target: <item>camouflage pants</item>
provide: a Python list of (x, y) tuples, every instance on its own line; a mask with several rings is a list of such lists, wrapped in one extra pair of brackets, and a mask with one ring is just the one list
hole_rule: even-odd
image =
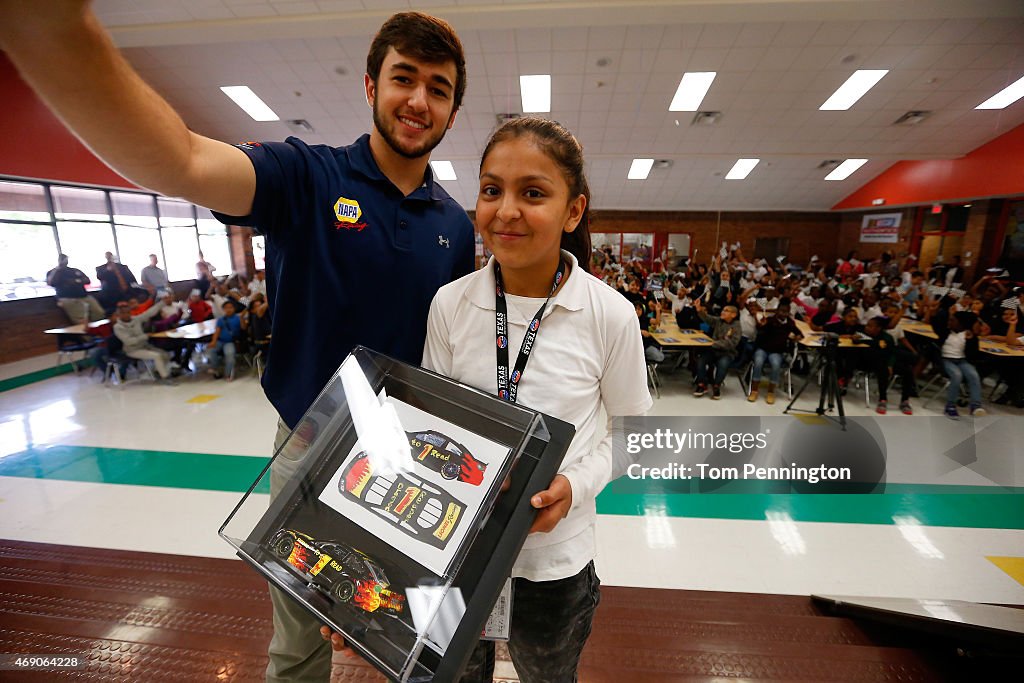
[[(600, 599), (600, 583), (592, 561), (580, 573), (572, 577), (553, 581), (533, 582), (520, 578), (513, 580), (513, 602), (509, 649), (513, 663), (522, 683), (575, 683), (578, 664), (583, 647), (590, 634), (594, 613)], [(493, 676), (495, 661), (495, 647), (493, 642), (480, 640), (459, 683), (491, 683)]]

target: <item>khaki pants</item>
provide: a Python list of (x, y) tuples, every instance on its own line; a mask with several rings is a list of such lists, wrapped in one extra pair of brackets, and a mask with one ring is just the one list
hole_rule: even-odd
[(152, 360), (160, 377), (164, 379), (168, 378), (170, 374), (169, 352), (153, 347), (142, 347), (144, 348), (129, 351), (125, 351), (125, 355), (132, 358), (144, 360)]
[[(273, 610), (274, 633), (268, 649), (269, 661), (266, 673), (267, 683), (282, 683), (286, 681), (321, 681), (325, 683), (330, 679), (332, 651), (329, 643), (321, 638), (319, 630), (323, 624), (285, 594), (274, 587), (270, 587)], [(275, 499), (302, 461), (289, 459), (286, 451), (273, 462), (271, 470), (271, 502)], [(273, 452), (278, 451), (290, 431), (284, 423), (279, 420)]]
[(86, 323), (92, 321), (102, 320), (105, 316), (103, 309), (95, 298), (88, 294), (87, 296), (79, 298), (57, 298), (57, 305), (62, 308), (69, 319), (73, 324)]

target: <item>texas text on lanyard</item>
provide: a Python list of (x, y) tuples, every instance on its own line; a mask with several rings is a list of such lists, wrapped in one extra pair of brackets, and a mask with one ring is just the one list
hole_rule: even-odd
[(564, 277), (566, 267), (566, 263), (560, 259), (559, 265), (554, 277), (552, 286), (547, 298), (530, 322), (511, 376), (509, 374), (508, 327), (508, 315), (499, 263), (495, 262), (496, 298), (496, 336), (497, 358), (497, 379), (498, 397), (512, 403), (516, 402), (518, 384), (521, 379), (534, 344), (547, 304)]

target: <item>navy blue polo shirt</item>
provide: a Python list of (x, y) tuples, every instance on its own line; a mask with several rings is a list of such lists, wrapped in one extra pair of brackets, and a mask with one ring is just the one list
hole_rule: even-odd
[(368, 133), (348, 147), (311, 146), (292, 136), (284, 142), (238, 144), (254, 164), (257, 185), (252, 213), (244, 218), (214, 214), (222, 223), (251, 226), (266, 237), (267, 298), (273, 315), (271, 349), (262, 382), (264, 390), (286, 424), (293, 428), (350, 351), (359, 344), (413, 364), (421, 363), (429, 305), (439, 287), (474, 270), (474, 229), (464, 210), (434, 181), (428, 165), (424, 184), (406, 197), (380, 170), (371, 154)]

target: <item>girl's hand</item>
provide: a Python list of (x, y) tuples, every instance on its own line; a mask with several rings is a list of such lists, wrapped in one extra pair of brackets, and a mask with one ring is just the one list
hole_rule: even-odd
[(568, 513), (572, 503), (572, 490), (568, 479), (560, 474), (555, 476), (547, 489), (536, 494), (531, 499), (531, 505), (539, 511), (530, 529), (530, 533), (539, 532), (550, 532)]
[(325, 625), (321, 627), (320, 632), (323, 639), (330, 642), (333, 650), (341, 652), (348, 658), (356, 658), (356, 652), (347, 646), (343, 637), (339, 634), (331, 631), (330, 627)]

